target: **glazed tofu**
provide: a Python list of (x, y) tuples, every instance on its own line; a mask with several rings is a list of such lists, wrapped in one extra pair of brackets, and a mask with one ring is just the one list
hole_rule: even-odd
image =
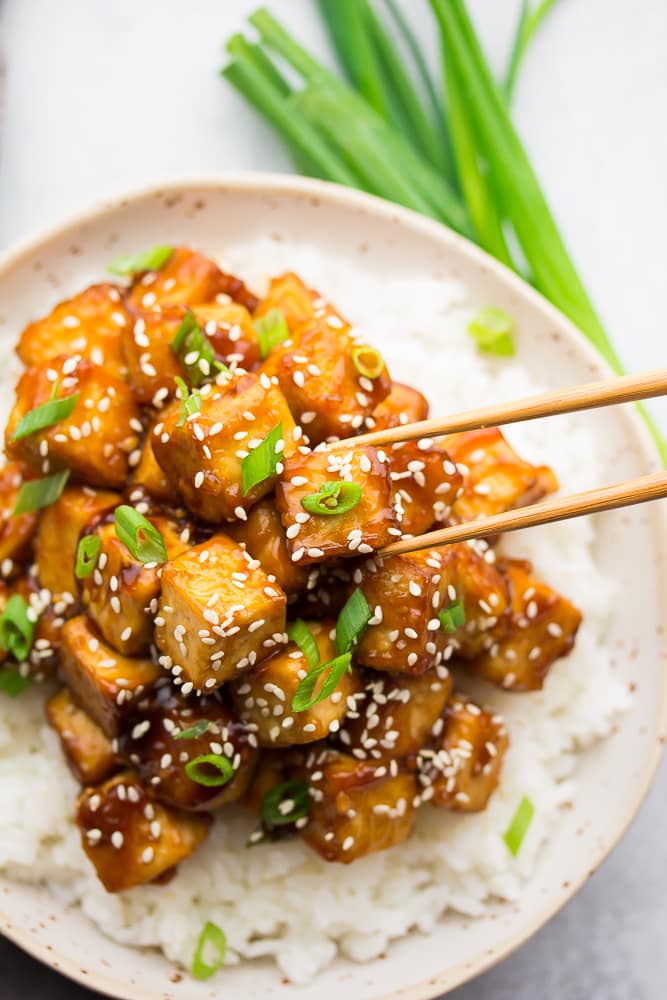
[[(343, 674), (334, 693), (303, 712), (293, 712), (290, 707), (299, 684), (309, 671), (308, 661), (301, 650), (293, 641), (284, 648), (275, 652), (233, 685), (231, 693), (239, 718), (253, 726), (260, 744), (267, 747), (278, 747), (315, 742), (337, 732), (362, 685), (356, 668)], [(338, 655), (334, 644), (335, 626), (334, 621), (310, 622), (309, 627), (317, 645), (321, 664), (328, 663)], [(328, 676), (325, 670), (315, 686), (313, 697), (319, 693)]]
[[(138, 725), (121, 739), (121, 751), (136, 769), (139, 779), (159, 801), (175, 807), (190, 810), (214, 809), (242, 798), (248, 789), (259, 759), (257, 740), (251, 729), (238, 720), (226, 705), (215, 697), (187, 699), (168, 686), (161, 689), (137, 717)], [(234, 771), (226, 783), (218, 785), (199, 784), (188, 775), (186, 767), (198, 758), (209, 755), (226, 758)], [(201, 761), (198, 766), (207, 778), (221, 781), (225, 776), (217, 766)], [(199, 736), (192, 730), (198, 723), (204, 729)]]
[(69, 620), (61, 630), (61, 670), (63, 679), (70, 689), (76, 701), (110, 738), (118, 736), (143, 697), (151, 692), (163, 672), (149, 659), (132, 659), (121, 655), (105, 643), (92, 622), (83, 615)]
[(289, 456), (296, 448), (296, 428), (283, 394), (265, 375), (241, 374), (201, 388), (201, 410), (180, 425), (180, 403), (176, 401), (164, 411), (161, 421), (155, 426), (152, 441), (156, 459), (191, 511), (203, 519), (215, 523), (243, 518), (252, 505), (272, 491), (277, 476), (269, 477), (250, 489), (246, 495), (243, 491), (242, 460), (281, 423), (285, 456)]
[(98, 877), (108, 892), (120, 892), (154, 880), (190, 856), (205, 841), (212, 819), (209, 815), (182, 812), (159, 804), (144, 790), (135, 773), (125, 770), (102, 785), (86, 789), (78, 799), (76, 822), (80, 829), (83, 849), (95, 868)]
[(234, 302), (223, 302), (205, 303), (193, 309), (194, 315), (213, 347), (217, 358), (230, 367), (237, 366), (247, 370), (254, 368), (259, 363), (260, 357), (259, 340), (250, 314), (244, 306)]
[(414, 536), (427, 532), (448, 519), (452, 506), (462, 490), (462, 476), (447, 452), (433, 440), (417, 441), (413, 440), (393, 446), (388, 452), (390, 460), (392, 486), (402, 534)]
[(41, 585), (51, 591), (52, 595), (77, 595), (78, 587), (75, 571), (78, 542), (82, 531), (122, 503), (120, 494), (83, 487), (72, 486), (65, 489), (58, 500), (40, 513), (35, 543), (35, 550), (38, 576)]
[(73, 297), (59, 304), (46, 316), (29, 324), (22, 333), (17, 348), (17, 353), (26, 366), (35, 366), (63, 355), (79, 355), (101, 367), (116, 378), (124, 379), (126, 372), (121, 343), (121, 335), (128, 323), (128, 316), (118, 287), (104, 283), (91, 286)]
[(429, 404), (425, 397), (417, 390), (407, 385), (393, 381), (388, 395), (378, 406), (367, 420), (367, 426), (369, 430), (380, 430), (400, 426), (427, 419), (429, 412)]
[(184, 305), (191, 306), (212, 301), (218, 293), (226, 293), (227, 287), (223, 273), (214, 262), (200, 254), (185, 247), (176, 248), (159, 270), (144, 272), (136, 277), (127, 296), (127, 303), (131, 308), (144, 310), (175, 305)]
[(308, 822), (299, 832), (304, 841), (326, 860), (347, 863), (372, 852), (388, 849), (406, 840), (412, 832), (415, 816), (414, 801), (417, 789), (415, 776), (399, 766), (395, 760), (379, 762), (361, 761), (335, 750), (313, 750), (306, 761), (304, 776), (309, 784), (312, 801)]
[(186, 372), (171, 346), (183, 321), (188, 314), (186, 306), (166, 306), (152, 310), (130, 311), (130, 321), (123, 330), (122, 339), (123, 354), (127, 368), (129, 385), (136, 402), (141, 405), (161, 406), (175, 395), (176, 388), (175, 377), (185, 378)]
[(320, 310), (327, 308), (326, 303), (315, 290), (309, 289), (301, 279), (294, 272), (288, 272), (271, 280), (267, 294), (259, 303), (254, 312), (254, 318), (258, 319), (276, 309), (280, 310), (285, 318), (290, 331), (293, 332), (302, 325), (312, 320), (315, 316), (316, 308)]
[(120, 767), (120, 762), (112, 747), (111, 741), (94, 721), (73, 701), (71, 694), (67, 688), (63, 688), (49, 699), (46, 705), (47, 719), (58, 735), (64, 756), (70, 768), (82, 785), (93, 785), (102, 782)]
[[(18, 382), (16, 399), (6, 430), (6, 449), (9, 456), (26, 462), (39, 472), (47, 474), (66, 468), (71, 470), (72, 478), (93, 486), (117, 489), (124, 484), (128, 473), (128, 456), (137, 447), (142, 428), (138, 412), (128, 386), (98, 366), (80, 356), (62, 356), (28, 369)], [(69, 417), (46, 429), (14, 441), (13, 436), (21, 419), (37, 407), (50, 401), (56, 381), (58, 385), (57, 399), (80, 395)]]
[[(96, 567), (81, 583), (81, 598), (84, 606), (106, 641), (123, 656), (146, 655), (153, 639), (153, 623), (158, 607), (161, 567), (154, 564), (144, 564), (135, 557), (118, 537), (113, 523), (105, 523), (96, 528), (95, 533), (101, 542)], [(169, 559), (174, 559), (188, 548), (192, 528), (185, 522), (176, 522), (162, 516), (151, 516), (147, 519), (161, 533)]]
[(133, 470), (130, 479), (131, 488), (139, 488), (143, 491), (154, 501), (174, 505), (181, 502), (176, 490), (158, 463), (153, 450), (153, 425), (149, 429), (141, 447), (140, 458)]
[(368, 674), (361, 698), (357, 696), (355, 708), (349, 711), (339, 738), (346, 752), (358, 759), (380, 759), (387, 756), (398, 758), (416, 755), (428, 742), (433, 726), (441, 716), (452, 688), (452, 679), (446, 667), (442, 665), (419, 676), (380, 676)]
[(210, 691), (256, 665), (285, 641), (286, 596), (276, 583), (271, 581), (254, 560), (225, 535), (218, 535), (184, 553), (164, 566), (161, 579), (162, 591), (155, 633), (155, 641), (161, 653), (160, 663), (172, 672), (186, 696), (191, 690)]
[(251, 508), (247, 515), (247, 519), (229, 525), (229, 535), (244, 547), (253, 558), (259, 560), (263, 569), (269, 576), (273, 576), (283, 591), (289, 595), (302, 591), (306, 588), (309, 578), (309, 571), (306, 567), (293, 562), (288, 549), (286, 535), (280, 516), (273, 499), (265, 498)]
[(32, 551), (32, 542), (39, 515), (31, 512), (15, 515), (13, 513), (23, 482), (35, 477), (22, 463), (10, 462), (0, 468), (0, 579), (10, 579), (19, 573), (23, 564), (30, 558)]
[(460, 543), (441, 547), (436, 551), (441, 563), (443, 580), (447, 583), (447, 590), (443, 605), (444, 610), (454, 602), (462, 601), (466, 622), (452, 633), (441, 633), (441, 640), (447, 652), (468, 659), (477, 655), (480, 651), (489, 647), (499, 635), (503, 635), (509, 622), (509, 594), (507, 582), (492, 561), (488, 561), (472, 544)]
[(503, 758), (509, 745), (509, 738), (503, 721), (498, 715), (492, 715), (464, 697), (455, 695), (446, 706), (440, 733), (432, 739), (431, 748), (423, 750), (419, 761), (419, 778), (422, 800), (456, 812), (478, 812), (485, 808), (491, 795), (498, 785)]
[[(285, 461), (284, 470), (276, 488), (276, 504), (280, 512), (292, 561), (305, 565), (336, 557), (350, 558), (369, 553), (387, 544), (400, 534), (397, 516), (392, 503), (390, 467), (383, 452), (368, 446), (295, 454)], [(326, 514), (308, 512), (301, 501), (317, 493), (323, 488), (329, 493), (322, 505), (333, 512)], [(349, 482), (361, 489), (361, 497), (358, 503), (347, 512), (335, 514), (336, 504), (344, 505)], [(334, 490), (339, 491), (337, 496), (331, 495)]]
[(454, 505), (454, 514), (458, 520), (468, 521), (506, 511), (533, 503), (558, 489), (558, 482), (552, 470), (546, 466), (534, 466), (520, 458), (504, 437), (498, 428), (488, 428), (452, 435), (443, 439), (443, 447), (450, 453), (452, 460), (458, 464), (464, 477), (462, 493)]
[(534, 577), (530, 562), (507, 559), (498, 566), (508, 582), (511, 596), (511, 620), (507, 633), (467, 666), (476, 673), (510, 691), (540, 690), (551, 666), (557, 659), (568, 654), (573, 648), (576, 634), (581, 621), (581, 613), (572, 603)]
[(33, 637), (32, 647), (28, 656), (31, 677), (37, 680), (41, 680), (52, 675), (58, 666), (61, 641), (61, 630), (66, 618), (73, 613), (74, 599), (69, 595), (60, 595), (53, 601), (50, 591), (42, 587), (32, 571), (19, 578), (11, 581), (7, 594), (8, 597), (17, 594), (23, 598), (29, 609), (28, 614), (36, 624)]

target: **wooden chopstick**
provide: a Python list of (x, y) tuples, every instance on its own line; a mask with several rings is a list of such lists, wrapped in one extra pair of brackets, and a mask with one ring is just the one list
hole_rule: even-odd
[(667, 472), (658, 472), (641, 477), (580, 493), (545, 501), (503, 513), (448, 527), (410, 538), (402, 539), (380, 550), (380, 555), (395, 555), (477, 538), (483, 538), (501, 533), (605, 511), (646, 502), (667, 497)]
[[(345, 440), (356, 445), (382, 446), (413, 439), (425, 438), (511, 423), (645, 399), (667, 393), (667, 368), (653, 371), (607, 379), (508, 402), (466, 411), (448, 417), (434, 418), (369, 433)], [(340, 447), (341, 442), (334, 442), (327, 447)]]

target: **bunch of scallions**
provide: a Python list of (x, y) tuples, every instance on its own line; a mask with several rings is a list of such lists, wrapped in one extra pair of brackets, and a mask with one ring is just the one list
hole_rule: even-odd
[[(510, 101), (520, 65), (534, 34), (556, 0), (523, 0), (505, 79), (499, 82), (492, 73), (463, 0), (413, 0), (430, 4), (441, 43), (442, 79), (437, 79), (429, 68), (399, 0), (315, 0), (343, 71), (338, 77), (310, 55), (266, 9), (257, 10), (248, 19), (258, 34), (257, 42), (236, 33), (226, 44), (230, 60), (221, 72), (279, 131), (299, 172), (370, 192), (444, 223), (469, 238), (525, 278), (577, 325), (618, 374), (623, 367), (582, 284), (510, 115)], [(640, 409), (667, 465), (667, 446), (644, 409)]]

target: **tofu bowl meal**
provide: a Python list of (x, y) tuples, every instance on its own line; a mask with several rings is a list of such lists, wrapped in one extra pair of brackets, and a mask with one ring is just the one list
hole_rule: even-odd
[(10, 938), (54, 968), (111, 996), (144, 1000), (217, 996), (332, 998), (345, 988), (357, 1000), (434, 997), (482, 971), (535, 933), (597, 867), (633, 818), (655, 771), (665, 731), (665, 513), (658, 505), (401, 554), (382, 551), (399, 539), (649, 471), (660, 463), (631, 406), (375, 447), (361, 434), (605, 375), (604, 367), (572, 326), (520, 280), (445, 228), (373, 198), (311, 180), (251, 175), (183, 183), (145, 191), (85, 214), (11, 254), (0, 265), (0, 329), (6, 357), (0, 383), (7, 457), (0, 471), (0, 927)]

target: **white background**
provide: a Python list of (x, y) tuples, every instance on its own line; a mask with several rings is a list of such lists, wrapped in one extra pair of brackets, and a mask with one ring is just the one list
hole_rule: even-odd
[[(273, 134), (215, 74), (223, 60), (224, 41), (257, 3), (243, 0), (0, 0), (0, 23), (6, 72), (0, 158), (0, 247), (4, 247), (91, 202), (139, 184), (196, 173), (230, 169), (285, 170), (290, 166)], [(515, 104), (516, 118), (574, 256), (628, 369), (663, 366), (667, 333), (667, 193), (667, 0), (559, 0), (524, 66)], [(665, 774), (624, 844), (565, 912), (512, 960), (456, 994), (458, 1000), (545, 1000), (591, 998), (595, 1000), (657, 1000), (667, 995), (667, 898), (667, 808), (663, 801), (667, 781)], [(516, 9), (516, 0), (471, 0), (494, 63), (501, 66)], [(267, 0), (269, 7), (313, 50), (328, 59), (313, 0)], [(402, 0), (435, 60), (436, 47), (426, 0)], [(26, 1000), (60, 995), (55, 981), (31, 994), (21, 964), (21, 993)], [(15, 955), (0, 950), (0, 965), (17, 968)], [(667, 400), (655, 406), (667, 429)]]

